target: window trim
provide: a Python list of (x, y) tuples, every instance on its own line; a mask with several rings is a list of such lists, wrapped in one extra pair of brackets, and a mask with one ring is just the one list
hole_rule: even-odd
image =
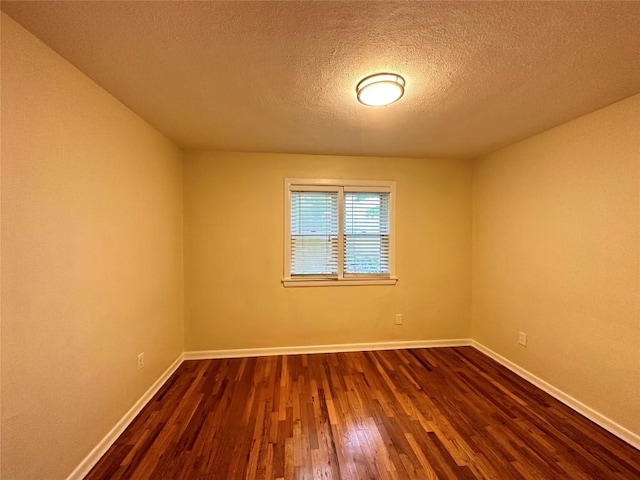
[[(395, 243), (396, 239), (395, 222), (396, 209), (395, 204), (396, 181), (329, 179), (284, 178), (284, 269), (282, 282), (285, 287), (289, 287), (377, 285), (395, 285), (398, 279), (395, 275)], [(336, 189), (338, 193), (338, 219), (339, 223), (338, 234), (338, 277), (315, 275), (310, 275), (303, 278), (295, 278), (291, 276), (291, 191), (293, 186), (295, 191), (330, 191)], [(359, 274), (344, 276), (344, 231), (343, 227), (344, 205), (344, 192), (389, 192), (389, 275), (373, 275)]]

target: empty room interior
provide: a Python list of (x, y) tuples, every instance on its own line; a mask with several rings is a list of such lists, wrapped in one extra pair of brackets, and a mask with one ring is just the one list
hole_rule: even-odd
[(640, 2), (399, 2), (1, 1), (1, 414), (0, 475), (3, 480), (148, 479), (640, 479)]

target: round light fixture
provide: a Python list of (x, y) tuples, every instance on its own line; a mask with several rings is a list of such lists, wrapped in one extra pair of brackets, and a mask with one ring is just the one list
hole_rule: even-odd
[(397, 74), (385, 73), (380, 73), (369, 76), (360, 81), (356, 88), (358, 101), (365, 105), (372, 106), (385, 106), (395, 102), (401, 98), (404, 93), (405, 81), (403, 77)]

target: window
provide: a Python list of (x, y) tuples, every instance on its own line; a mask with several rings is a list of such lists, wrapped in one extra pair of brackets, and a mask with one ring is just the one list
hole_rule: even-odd
[(394, 232), (393, 223), (395, 182), (326, 180), (285, 179), (285, 251), (284, 286), (366, 285), (371, 284), (395, 284), (397, 280), (394, 274)]

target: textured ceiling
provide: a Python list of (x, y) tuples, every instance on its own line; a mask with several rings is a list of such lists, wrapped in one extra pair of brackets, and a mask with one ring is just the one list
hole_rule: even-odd
[[(473, 158), (640, 92), (640, 2), (194, 2), (93, 2), (1, 1), (3, 10), (180, 146), (188, 149), (457, 158)], [(354, 88), (361, 78), (378, 71), (393, 71), (406, 77), (407, 91), (400, 101), (388, 107), (368, 108), (357, 102)]]

